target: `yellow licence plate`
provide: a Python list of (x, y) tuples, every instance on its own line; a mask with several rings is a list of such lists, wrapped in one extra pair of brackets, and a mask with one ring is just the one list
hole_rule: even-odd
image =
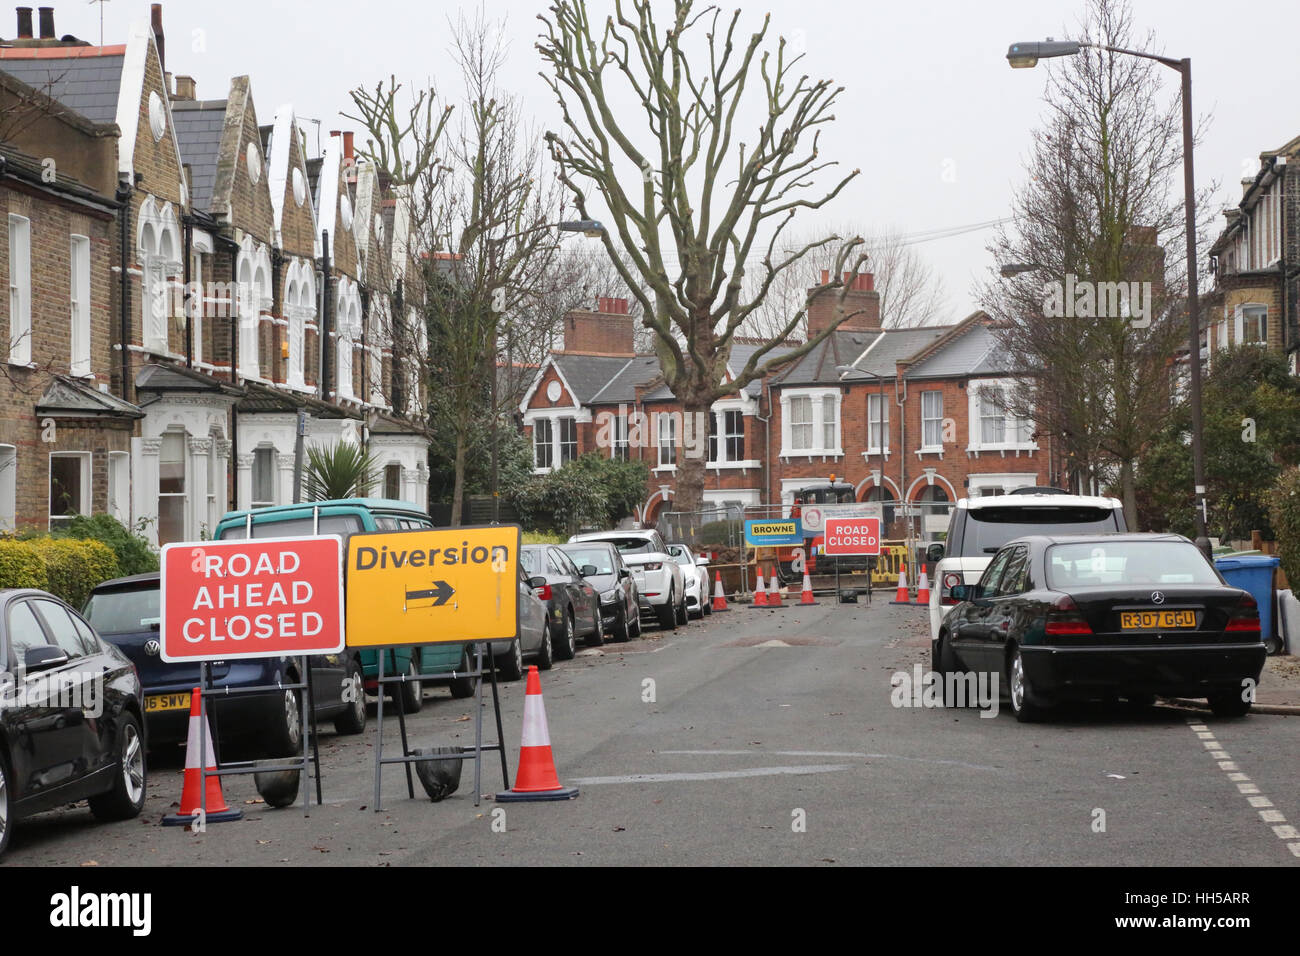
[(1196, 626), (1195, 610), (1162, 610), (1160, 611), (1137, 611), (1121, 612), (1121, 630), (1138, 630), (1192, 628)]
[(187, 709), (191, 706), (191, 694), (187, 693), (152, 695), (145, 697), (145, 712), (149, 713)]

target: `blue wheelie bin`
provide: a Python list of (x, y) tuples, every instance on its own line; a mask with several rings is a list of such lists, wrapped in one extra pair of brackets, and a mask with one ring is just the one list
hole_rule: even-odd
[(1248, 591), (1256, 600), (1259, 609), (1262, 639), (1267, 642), (1275, 636), (1273, 616), (1274, 602), (1274, 570), (1280, 564), (1280, 557), (1253, 553), (1253, 555), (1228, 555), (1215, 558), (1213, 563), (1229, 585)]

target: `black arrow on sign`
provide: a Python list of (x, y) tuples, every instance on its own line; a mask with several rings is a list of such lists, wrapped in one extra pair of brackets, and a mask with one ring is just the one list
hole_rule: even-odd
[(432, 582), (435, 586), (430, 589), (406, 591), (406, 601), (433, 599), (433, 607), (442, 606), (456, 592), (448, 583), (442, 580), (436, 580)]

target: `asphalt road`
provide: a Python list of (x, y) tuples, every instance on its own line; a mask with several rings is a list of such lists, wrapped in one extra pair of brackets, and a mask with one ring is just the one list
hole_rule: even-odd
[[(740, 607), (671, 633), (645, 628), (645, 639), (580, 656), (541, 675), (558, 775), (582, 794), (564, 803), (472, 804), (473, 764), (466, 762), (460, 790), (442, 803), (407, 798), (402, 768), (385, 767), (384, 810), (372, 810), (374, 714), (365, 737), (321, 736), (325, 806), (272, 810), (258, 802), (251, 777), (225, 778), (225, 797), (246, 812), (245, 820), (194, 833), (158, 825), (181, 797), (179, 756), (152, 760), (146, 811), (138, 821), (99, 826), (83, 806), (45, 814), (17, 829), (2, 865), (434, 864), (649, 864), (1300, 865), (1300, 793), (1293, 770), (1300, 765), (1300, 719), (1256, 714), (1235, 722), (1163, 705), (1136, 716), (1118, 707), (1080, 706), (1039, 725), (1018, 725), (1007, 708), (991, 719), (971, 710), (893, 706), (891, 679), (929, 661), (923, 609), (833, 604), (766, 612)], [(408, 723), (415, 746), (473, 742), (472, 705), (436, 688)], [(501, 685), (510, 773), (518, 760), (524, 683)], [(482, 770), (487, 795), (501, 788), (500, 761), (489, 753)], [(385, 751), (397, 741), (395, 717), (386, 720)]]

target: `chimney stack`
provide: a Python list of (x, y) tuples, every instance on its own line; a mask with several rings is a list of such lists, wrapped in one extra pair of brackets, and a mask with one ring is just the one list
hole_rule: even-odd
[(17, 39), (33, 39), (33, 20), (32, 15), (33, 11), (31, 7), (17, 7)]
[(629, 304), (627, 298), (609, 297), (599, 297), (597, 311), (573, 310), (566, 315), (564, 321), (564, 351), (631, 357), (635, 354), (633, 318), (629, 313)]
[(196, 99), (196, 81), (192, 76), (182, 75), (175, 76), (175, 93), (174, 98), (178, 100), (192, 100)]
[(355, 161), (354, 150), (354, 131), (347, 131), (342, 133), (343, 143), (343, 155), (345, 162), (350, 164)]
[(38, 11), (39, 13), (39, 19), (40, 39), (47, 39), (52, 40), (57, 39), (55, 32), (54, 19), (54, 11), (53, 7), (40, 7)]
[(165, 40), (162, 19), (162, 3), (153, 3), (151, 7), (151, 26), (158, 52), (161, 67), (165, 72)]
[[(827, 289), (819, 293), (809, 289), (807, 317), (809, 335), (814, 336), (825, 330), (843, 313), (850, 316), (836, 328), (845, 331), (860, 331), (881, 329), (880, 294), (874, 290), (874, 276), (870, 273), (864, 273), (854, 277), (846, 271), (843, 275), (843, 284), (848, 287), (844, 295), (843, 310), (841, 314), (839, 299), (842, 289), (837, 288)], [(820, 285), (824, 286), (830, 283), (830, 270), (822, 270)]]

